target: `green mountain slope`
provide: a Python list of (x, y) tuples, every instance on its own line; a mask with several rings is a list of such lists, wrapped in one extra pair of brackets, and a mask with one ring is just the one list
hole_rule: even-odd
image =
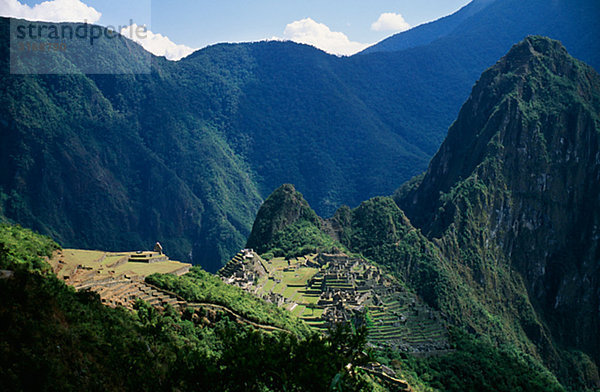
[[(450, 303), (444, 300), (439, 303), (470, 329), (505, 342), (509, 341), (542, 360), (571, 388), (598, 387), (598, 309), (598, 239), (594, 230), (599, 212), (597, 181), (589, 179), (598, 178), (600, 79), (592, 68), (572, 58), (558, 42), (538, 37), (531, 37), (514, 47), (501, 61), (483, 74), (450, 130), (446, 140), (432, 161), (426, 175), (398, 190), (394, 198), (410, 219), (439, 250), (443, 258), (435, 264), (452, 284), (441, 285), (452, 292)], [(418, 291), (423, 289), (421, 283), (411, 278)], [(398, 257), (384, 257), (388, 262), (397, 263)], [(582, 328), (571, 328), (574, 322)]]
[[(190, 77), (189, 85), (198, 86), (205, 83), (199, 76), (207, 70), (224, 73), (236, 83), (235, 95), (222, 115), (222, 130), (233, 150), (245, 159), (255, 176), (260, 191), (265, 197), (283, 183), (293, 183), (305, 190), (305, 195), (322, 215), (330, 215), (343, 203), (356, 204), (364, 199), (397, 187), (397, 179), (385, 174), (390, 172), (418, 174), (418, 167), (425, 167), (428, 157), (419, 144), (400, 134), (393, 124), (386, 124), (382, 115), (375, 112), (357, 90), (356, 80), (345, 80), (347, 70), (351, 75), (357, 72), (347, 59), (328, 55), (314, 48), (289, 42), (261, 42), (252, 44), (218, 45), (201, 50), (181, 61), (180, 65)], [(392, 90), (383, 92), (393, 102)]]
[(362, 354), (364, 338), (342, 327), (326, 337), (307, 332), (307, 327), (289, 313), (273, 311), (272, 306), (224, 283), (196, 267), (189, 277), (169, 277), (153, 276), (155, 282), (170, 285), (182, 295), (201, 295), (203, 301), (213, 301), (273, 324), (283, 326), (294, 332), (263, 331), (235, 321), (226, 312), (201, 315), (190, 309), (180, 312), (170, 307), (160, 311), (143, 302), (138, 302), (134, 312), (121, 308), (114, 309), (102, 304), (98, 295), (89, 291), (77, 292), (56, 277), (45, 260), (59, 247), (52, 240), (16, 226), (0, 225), (0, 321), (0, 388), (5, 391), (40, 390), (73, 391), (79, 390), (132, 391), (146, 390), (261, 391), (328, 391), (331, 385), (353, 391), (369, 385), (367, 377), (351, 374), (345, 369), (348, 363), (361, 364), (365, 358)]
[[(600, 77), (592, 68), (572, 58), (559, 42), (540, 37), (528, 37), (481, 76), (425, 175), (408, 183), (397, 191), (393, 198), (374, 198), (353, 209), (343, 207), (330, 219), (321, 224), (321, 229), (350, 250), (386, 266), (431, 305), (445, 312), (452, 324), (476, 336), (483, 336), (496, 347), (508, 347), (551, 370), (567, 388), (577, 390), (598, 388), (598, 289), (598, 238), (597, 233), (600, 160)], [(427, 361), (417, 366), (440, 366), (445, 362)], [(255, 222), (255, 228), (268, 224)]]
[[(508, 55), (482, 76), (421, 183), (416, 188), (400, 190), (395, 198), (412, 220), (431, 239), (436, 238), (444, 252), (461, 265), (468, 266), (466, 277), (487, 296), (497, 288), (493, 272), (498, 268), (516, 271), (540, 319), (557, 342), (586, 352), (598, 362), (600, 353), (598, 308), (598, 239), (595, 232), (599, 215), (598, 185), (600, 144), (600, 78), (594, 70), (570, 57), (559, 43), (534, 36), (514, 47)], [(545, 340), (546, 330), (522, 320), (521, 325), (530, 340), (539, 344)], [(550, 349), (541, 345), (542, 352)], [(572, 328), (573, 322), (581, 328)]]
[[(146, 248), (159, 239), (174, 257), (203, 264), (208, 268), (218, 268), (221, 259), (236, 251), (247, 235), (260, 198), (244, 162), (232, 152), (230, 147), (215, 127), (189, 115), (173, 97), (179, 89), (178, 82), (168, 75), (174, 72), (170, 62), (154, 58), (154, 74), (148, 75), (85, 75), (11, 75), (4, 71), (0, 76), (4, 92), (1, 96), (2, 130), (0, 190), (3, 213), (13, 220), (51, 235), (69, 246), (110, 249)], [(112, 59), (111, 66), (127, 63), (136, 64), (136, 53), (111, 41), (105, 55)], [(5, 35), (8, 20), (2, 19)], [(6, 71), (8, 54), (1, 67)]]
[(275, 190), (265, 201), (259, 210), (246, 246), (248, 248), (254, 248), (260, 254), (270, 251), (276, 256), (288, 256), (309, 254), (318, 249), (325, 251), (335, 246), (334, 242), (326, 235), (322, 233), (323, 222), (312, 209), (302, 195), (291, 184), (286, 184)]
[(456, 30), (461, 24), (481, 11), (496, 0), (474, 0), (453, 14), (428, 23), (423, 24), (404, 32), (396, 34), (381, 41), (374, 45), (367, 48), (360, 53), (365, 54), (381, 52), (395, 52), (426, 45), (431, 43), (436, 40), (447, 36)]

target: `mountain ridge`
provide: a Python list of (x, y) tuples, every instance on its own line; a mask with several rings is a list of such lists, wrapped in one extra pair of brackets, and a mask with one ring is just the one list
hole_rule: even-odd
[(436, 20), (419, 25), (405, 32), (399, 33), (386, 38), (358, 53), (365, 54), (380, 52), (391, 52), (404, 50), (420, 46), (426, 45), (453, 32), (463, 22), (479, 12), (496, 0), (474, 0), (469, 3), (454, 13)]

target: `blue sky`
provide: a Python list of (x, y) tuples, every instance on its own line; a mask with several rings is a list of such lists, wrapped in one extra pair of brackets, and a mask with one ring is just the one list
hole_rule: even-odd
[(39, 0), (0, 0), (0, 15), (54, 21), (83, 19), (107, 26), (126, 26), (132, 21), (138, 25), (147, 25), (150, 31), (149, 36), (139, 40), (148, 50), (169, 56), (167, 52), (171, 49), (171, 57), (179, 57), (190, 51), (215, 43), (253, 41), (268, 39), (289, 39), (314, 45), (331, 53), (348, 55), (393, 34), (452, 13), (467, 4), (471, 0), (343, 0), (255, 0), (249, 1), (223, 0), (50, 0), (41, 5)]
[(332, 30), (344, 33), (353, 41), (373, 43), (385, 37), (390, 33), (371, 31), (371, 25), (384, 12), (400, 13), (412, 27), (424, 22), (433, 20), (451, 13), (470, 1), (468, 0), (372, 0), (368, 1), (362, 0), (254, 0), (250, 2), (234, 1), (205, 1), (171, 0), (168, 2), (152, 1), (152, 29), (157, 33), (163, 31), (174, 40), (188, 45), (203, 46), (213, 42), (258, 40), (282, 35), (287, 24), (306, 18), (310, 18), (326, 25)]

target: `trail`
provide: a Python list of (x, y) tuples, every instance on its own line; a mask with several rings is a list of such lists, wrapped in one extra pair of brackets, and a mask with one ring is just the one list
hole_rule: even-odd
[(194, 309), (206, 308), (227, 313), (233, 316), (238, 321), (252, 326), (256, 328), (271, 332), (277, 331), (291, 334), (293, 332), (282, 328), (264, 324), (257, 323), (247, 318), (226, 306), (217, 304), (204, 302), (192, 302), (187, 300), (175, 293), (161, 288), (150, 283), (144, 282), (144, 284), (153, 289), (163, 293), (168, 296), (174, 297), (183, 303), (179, 305), (182, 312), (187, 307)]

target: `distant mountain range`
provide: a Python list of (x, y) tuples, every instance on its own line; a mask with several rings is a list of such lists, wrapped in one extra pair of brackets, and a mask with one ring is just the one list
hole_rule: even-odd
[(397, 34), (387, 38), (376, 44), (362, 51), (361, 54), (381, 52), (392, 52), (404, 50), (427, 45), (438, 39), (446, 37), (454, 32), (464, 23), (484, 9), (496, 0), (474, 0), (453, 14), (428, 23), (417, 26), (405, 32)]
[[(296, 183), (319, 214), (330, 216), (342, 203), (353, 206), (370, 197), (390, 193), (408, 179), (424, 170), (479, 75), (515, 43), (531, 32), (562, 40), (573, 55), (600, 69), (597, 17), (600, 7), (596, 1), (497, 0), (493, 2), (475, 2), (454, 15), (393, 37), (351, 58), (337, 58), (307, 46), (286, 42), (269, 42), (211, 46), (175, 63), (153, 57), (150, 75), (10, 75), (9, 19), (0, 20), (1, 75), (0, 113), (0, 213), (8, 218), (52, 236), (66, 246), (111, 249), (145, 248), (160, 239), (171, 257), (194, 262), (214, 271), (243, 245), (262, 199), (281, 183)], [(147, 54), (130, 40), (98, 40), (93, 52), (114, 69), (128, 71), (138, 68)], [(55, 56), (57, 63), (70, 63), (69, 55), (84, 52), (70, 51)]]

